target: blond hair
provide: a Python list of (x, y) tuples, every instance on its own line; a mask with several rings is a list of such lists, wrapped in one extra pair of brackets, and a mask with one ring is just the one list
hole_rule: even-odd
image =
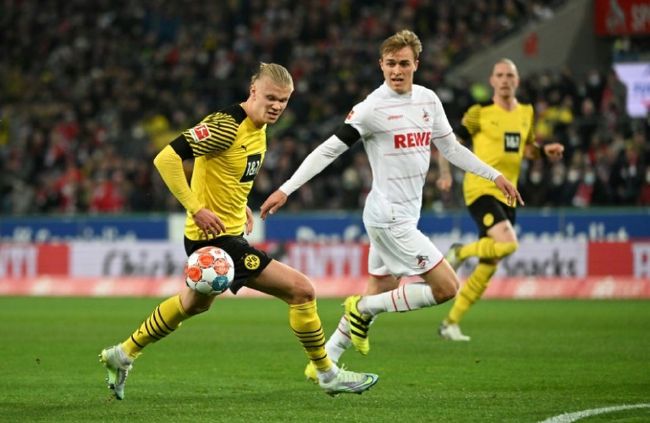
[(268, 77), (276, 84), (280, 86), (285, 86), (293, 88), (293, 80), (291, 75), (287, 69), (283, 66), (278, 64), (272, 63), (267, 63), (261, 62), (258, 70), (251, 78), (251, 84), (255, 83), (259, 79), (264, 76)]
[(380, 51), (380, 57), (382, 57), (386, 54), (395, 52), (405, 47), (410, 47), (414, 54), (416, 61), (422, 51), (422, 44), (418, 36), (413, 32), (409, 30), (402, 30), (389, 37), (381, 44)]
[(518, 77), (518, 71), (517, 67), (513, 61), (511, 59), (503, 57), (496, 62), (495, 63), (493, 67), (492, 73), (494, 73), (494, 68), (499, 64), (505, 64), (510, 65), (513, 69), (517, 77)]

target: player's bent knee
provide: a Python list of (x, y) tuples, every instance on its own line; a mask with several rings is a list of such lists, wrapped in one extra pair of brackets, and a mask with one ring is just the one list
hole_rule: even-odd
[(498, 258), (503, 258), (508, 256), (515, 252), (518, 248), (518, 242), (514, 241), (512, 242), (495, 242), (495, 248)]
[(434, 288), (432, 286), (432, 291), (436, 304), (441, 304), (454, 298), (458, 291), (459, 286), (459, 282), (457, 278), (454, 273), (454, 275), (444, 279), (443, 281), (439, 281)]
[(209, 310), (211, 306), (213, 298), (209, 298), (204, 301), (193, 301), (188, 304), (183, 304), (183, 308), (186, 314), (191, 316), (203, 313)]
[(215, 297), (198, 293), (188, 288), (187, 288), (181, 292), (181, 305), (185, 313), (190, 316), (202, 313), (210, 309)]
[(316, 298), (315, 290), (313, 285), (309, 279), (303, 276), (303, 277), (297, 280), (293, 285), (291, 295), (289, 302), (293, 304), (301, 304), (312, 301)]
[(436, 304), (441, 304), (446, 302), (454, 298), (457, 292), (457, 289), (449, 289), (445, 290), (439, 290), (433, 294), (436, 301)]

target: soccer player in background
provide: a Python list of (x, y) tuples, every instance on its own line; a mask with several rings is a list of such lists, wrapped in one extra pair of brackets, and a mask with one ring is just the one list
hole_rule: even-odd
[[(458, 288), (459, 282), (455, 272), (431, 240), (417, 229), (422, 203), (422, 192), (430, 162), (432, 142), (452, 164), (489, 180), (511, 201), (522, 201), (517, 189), (497, 171), (480, 160), (457, 141), (447, 119), (440, 100), (432, 90), (413, 83), (422, 46), (416, 34), (408, 30), (403, 30), (386, 39), (381, 45), (379, 62), (385, 81), (362, 102), (353, 107), (342, 126), (330, 137), (309, 154), (289, 180), (267, 198), (261, 207), (261, 215), (263, 219), (277, 211), (287, 200), (288, 196), (322, 170), (357, 141), (361, 140), (368, 156), (373, 176), (373, 183), (363, 211), (363, 221), (370, 240), (369, 263), (369, 282), (364, 296), (354, 295), (344, 301), (345, 312), (326, 346), (328, 355), (336, 362), (351, 342), (362, 355), (369, 352), (368, 328), (372, 318), (383, 312), (404, 312), (440, 304), (454, 297)], [(399, 286), (401, 276), (419, 275), (423, 281)], [(315, 379), (317, 373), (310, 363), (304, 372), (308, 378)]]
[[(230, 289), (235, 293), (244, 286), (272, 295), (286, 302), (289, 307), (289, 324), (317, 371), (319, 386), (329, 394), (348, 393), (361, 393), (376, 384), (378, 375), (353, 372), (338, 368), (328, 356), (324, 347), (325, 337), (317, 311), (314, 288), (310, 280), (300, 272), (268, 257), (266, 253), (248, 244), (243, 235), (251, 232), (253, 228), (252, 212), (247, 205), (247, 198), (266, 153), (266, 127), (279, 119), (286, 107), (293, 90), (293, 80), (287, 69), (280, 65), (263, 63), (251, 81), (248, 99), (243, 103), (230, 106), (207, 116), (196, 126), (185, 131), (162, 150), (154, 159), (154, 163), (169, 189), (187, 211), (184, 235), (184, 243), (187, 255), (204, 246), (216, 246), (228, 252), (235, 264), (235, 276)], [(201, 294), (186, 287), (179, 294), (163, 301), (141, 325), (121, 343), (101, 351), (100, 358), (108, 372), (107, 382), (117, 399), (123, 399), (126, 378), (133, 362), (146, 346), (169, 335), (186, 319), (209, 309), (216, 297)], [(195, 159), (190, 186), (184, 173), (183, 161)]]
[[(498, 170), (513, 184), (517, 185), (522, 159), (537, 159), (543, 154), (551, 161), (561, 160), (564, 148), (560, 143), (549, 143), (542, 146), (536, 144), (534, 136), (534, 111), (532, 105), (519, 103), (515, 95), (520, 79), (515, 65), (510, 59), (501, 59), (494, 66), (489, 80), (493, 90), (492, 101), (486, 104), (476, 104), (470, 107), (464, 115), (458, 135), (464, 140), (471, 140), (474, 153), (481, 159)], [(467, 311), (483, 294), (500, 260), (516, 251), (518, 244), (513, 226), (515, 222), (515, 207), (502, 192), (486, 181), (468, 173), (464, 177), (463, 187), (465, 203), (478, 228), (479, 240), (465, 245), (453, 244), (445, 257), (455, 270), (469, 257), (478, 257), (478, 264), (460, 290), (450, 311), (439, 327), (440, 337), (456, 341), (469, 341), (470, 337), (461, 332), (459, 323)]]

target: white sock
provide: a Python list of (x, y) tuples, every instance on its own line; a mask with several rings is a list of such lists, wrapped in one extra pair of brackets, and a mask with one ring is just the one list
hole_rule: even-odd
[(329, 370), (325, 371), (322, 371), (317, 369), (318, 377), (319, 381), (327, 383), (328, 382), (335, 378), (339, 371), (339, 367), (335, 364), (337, 363), (332, 362), (332, 366)]
[(360, 313), (373, 316), (383, 312), (405, 312), (431, 306), (437, 304), (429, 285), (423, 282), (405, 284), (393, 290), (378, 294), (362, 297), (357, 306)]
[(333, 362), (338, 363), (341, 356), (351, 344), (348, 322), (344, 315), (342, 316), (335, 331), (332, 333), (325, 346), (328, 355)]

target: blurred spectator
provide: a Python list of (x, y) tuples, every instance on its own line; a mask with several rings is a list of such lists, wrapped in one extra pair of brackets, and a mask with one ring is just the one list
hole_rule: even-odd
[(650, 167), (647, 167), (645, 173), (644, 181), (641, 187), (638, 202), (639, 205), (650, 206)]
[[(324, 2), (289, 0), (229, 1), (207, 9), (200, 3), (159, 0), (144, 3), (121, 0), (48, 2), (5, 0), (0, 21), (0, 42), (3, 46), (0, 63), (0, 166), (0, 214), (180, 211), (153, 169), (152, 158), (163, 145), (216, 107), (247, 95), (249, 70), (258, 59), (285, 63), (294, 76), (296, 89), (289, 110), (269, 135), (269, 151), (249, 204), (254, 208), (291, 174), (317, 141), (332, 132), (342, 117), (337, 114), (364, 98), (379, 81), (374, 64), (378, 55), (375, 46), (385, 35), (403, 27), (414, 28), (427, 47), (416, 78), (435, 87), (453, 123), (482, 90), (482, 84), (469, 81), (446, 84), (445, 74), (474, 51), (486, 48), (532, 20), (548, 19), (563, 0), (447, 2), (428, 0), (382, 2), (341, 0)], [(565, 68), (522, 77), (521, 93), (537, 106), (539, 139), (556, 139), (566, 146), (564, 165), (547, 173), (526, 166), (519, 183), (530, 205), (590, 205), (647, 204), (648, 132), (648, 122), (632, 124), (625, 114), (624, 90), (613, 72), (596, 69), (578, 76)], [(290, 209), (360, 208), (371, 183), (371, 173), (362, 155), (350, 154), (340, 159), (297, 193)], [(425, 207), (433, 209), (461, 207), (460, 189), (457, 182), (449, 195), (432, 190), (425, 191)], [(619, 55), (637, 53), (639, 42), (623, 39), (614, 47)], [(579, 166), (572, 157), (577, 153), (583, 155)]]

